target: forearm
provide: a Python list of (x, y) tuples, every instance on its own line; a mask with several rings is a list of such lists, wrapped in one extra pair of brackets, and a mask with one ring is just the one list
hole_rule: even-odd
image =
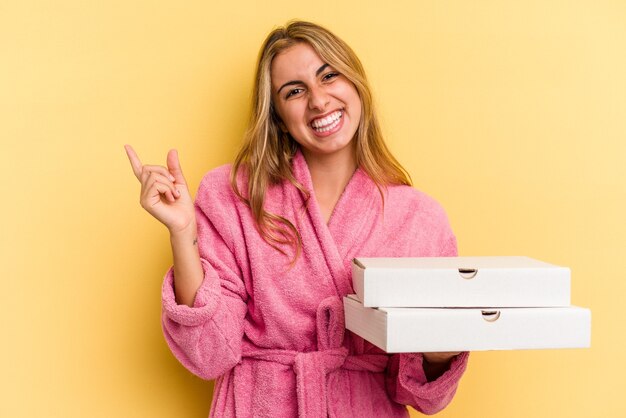
[(197, 291), (201, 285), (204, 276), (199, 254), (198, 250), (197, 235), (197, 228), (195, 222), (183, 231), (174, 233), (170, 232), (170, 240), (172, 248), (174, 268), (174, 285), (176, 300), (177, 304), (183, 304), (192, 307)]
[(411, 353), (395, 354), (391, 357), (387, 373), (387, 388), (393, 401), (406, 405), (409, 405), (421, 412), (427, 414), (433, 414), (444, 408), (453, 398), (459, 381), (465, 370), (469, 353), (465, 352), (452, 359), (447, 369), (436, 380), (429, 380), (425, 368), (430, 367), (424, 361), (422, 353)]
[(238, 280), (227, 270), (222, 271), (222, 279), (206, 258), (200, 257), (201, 263), (204, 273), (203, 281), (194, 298), (193, 306), (177, 303), (174, 284), (176, 280), (173, 266), (165, 275), (162, 291), (163, 312), (162, 323), (165, 338), (170, 349), (177, 359), (190, 371), (201, 378), (209, 380), (217, 378), (241, 361), (241, 345), (243, 334), (244, 320), (247, 310), (245, 302), (237, 296), (246, 292), (242, 287), (241, 293), (231, 293), (221, 288), (221, 281)]

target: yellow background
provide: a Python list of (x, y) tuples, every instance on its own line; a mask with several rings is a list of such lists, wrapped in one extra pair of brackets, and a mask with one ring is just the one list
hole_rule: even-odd
[(416, 187), (436, 197), (447, 210), (463, 255), (526, 255), (572, 268), (572, 303), (593, 309), (592, 349), (491, 352), (474, 353), (455, 399), (440, 417), (626, 417), (625, 312), (626, 277), (624, 268), (626, 195), (626, 9), (624, 1), (416, 1), (392, 2), (335, 1), (299, 2), (119, 1), (16, 1), (0, 1), (1, 256), (3, 272), (0, 306), (2, 320), (0, 417), (206, 417), (213, 386), (191, 375), (172, 357), (163, 339), (159, 322), (161, 277), (171, 262), (167, 231), (138, 206), (138, 188), (122, 146), (131, 142), (146, 163), (163, 164), (168, 148), (176, 147), (194, 193), (203, 172), (232, 159), (245, 127), (254, 61), (264, 36), (275, 26), (297, 17), (322, 23), (342, 37), (355, 49), (366, 67), (379, 104), (388, 143), (412, 175)]

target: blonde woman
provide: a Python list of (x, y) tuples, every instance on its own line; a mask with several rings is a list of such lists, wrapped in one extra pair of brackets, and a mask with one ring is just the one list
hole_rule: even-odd
[(234, 163), (210, 171), (201, 182), (194, 205), (174, 149), (167, 155), (167, 167), (143, 165), (130, 146), (125, 147), (136, 177), (141, 181), (141, 205), (170, 230), (174, 264), (165, 277), (162, 292), (164, 336), (173, 353), (188, 370), (204, 379), (216, 379), (211, 410), (211, 417), (408, 417), (407, 404), (429, 415), (448, 405), (467, 364), (468, 353), (417, 353), (388, 355), (344, 328), (341, 297), (352, 292), (350, 262), (353, 257), (396, 256), (456, 256), (456, 241), (443, 210), (433, 199), (411, 187), (407, 174), (384, 145), (365, 72), (352, 49), (330, 31), (309, 22), (295, 21), (270, 33), (261, 48), (256, 72), (251, 117), (244, 144)]

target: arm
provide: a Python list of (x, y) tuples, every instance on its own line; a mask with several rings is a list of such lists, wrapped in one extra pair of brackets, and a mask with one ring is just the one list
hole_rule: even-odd
[(228, 207), (228, 200), (217, 196), (225, 186), (222, 179), (210, 174), (201, 183), (196, 199), (197, 245), (192, 233), (171, 236), (174, 259), (174, 265), (165, 276), (162, 291), (162, 324), (165, 338), (173, 354), (188, 370), (204, 379), (212, 379), (226, 372), (240, 362), (247, 294), (233, 248), (231, 229), (238, 224), (234, 207)]
[(396, 354), (391, 357), (387, 374), (387, 387), (391, 398), (396, 402), (410, 406), (425, 414), (434, 414), (440, 411), (448, 405), (454, 396), (460, 379), (465, 370), (469, 356), (469, 352), (463, 352), (452, 359), (446, 371), (434, 381), (429, 381), (424, 370), (423, 353)]
[(176, 301), (179, 304), (184, 304), (191, 307), (194, 301), (196, 293), (202, 282), (204, 275), (197, 244), (198, 238), (196, 222), (194, 221), (187, 229), (178, 232), (170, 231), (170, 241), (172, 249), (174, 274), (178, 279), (174, 283), (175, 287)]
[[(396, 402), (410, 406), (425, 414), (434, 414), (442, 410), (450, 403), (454, 396), (460, 379), (465, 371), (469, 356), (469, 352), (463, 352), (450, 358), (449, 353), (409, 353), (395, 354), (391, 356), (386, 379), (387, 388), (391, 398)], [(457, 256), (457, 248), (456, 239), (450, 231), (447, 237), (440, 246), (439, 256)]]
[(145, 210), (167, 227), (170, 232), (174, 265), (166, 274), (162, 290), (162, 323), (166, 341), (176, 358), (193, 373), (203, 378), (212, 379), (232, 368), (240, 360), (247, 295), (238, 263), (234, 254), (234, 247), (245, 252), (245, 245), (236, 245), (235, 238), (242, 239), (242, 230), (234, 231), (240, 223), (236, 215), (234, 195), (231, 191), (225, 167), (213, 171), (206, 175), (201, 184), (194, 204), (189, 192), (180, 164), (176, 150), (169, 150), (167, 157), (167, 167), (143, 164), (131, 145), (124, 145), (134, 174), (141, 184), (140, 203)]

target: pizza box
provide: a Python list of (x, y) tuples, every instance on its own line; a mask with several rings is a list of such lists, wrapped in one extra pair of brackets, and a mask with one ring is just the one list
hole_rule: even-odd
[(396, 258), (354, 258), (352, 264), (353, 288), (365, 307), (565, 307), (570, 306), (570, 269), (527, 257), (517, 256), (490, 256), (488, 257), (436, 257)]
[(354, 294), (344, 297), (345, 321), (346, 328), (388, 353), (417, 352), (439, 352), (538, 349), (575, 348), (590, 348), (591, 326), (591, 313), (589, 309), (574, 306), (551, 308), (501, 308), (487, 309), (465, 308), (369, 308), (362, 305)]

